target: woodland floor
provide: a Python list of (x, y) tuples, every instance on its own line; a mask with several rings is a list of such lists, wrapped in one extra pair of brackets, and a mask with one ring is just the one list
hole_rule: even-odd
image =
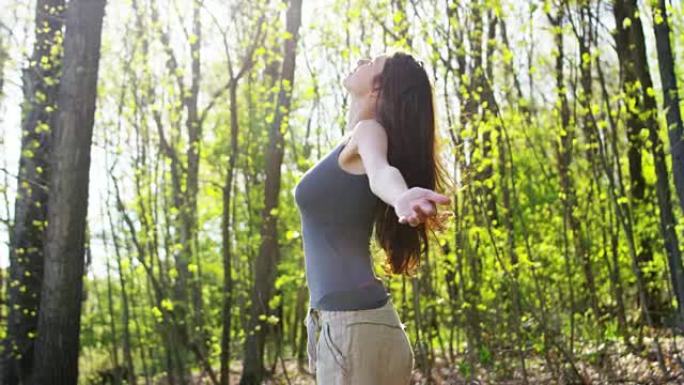
[[(614, 344), (607, 348), (602, 355), (595, 352), (576, 353), (577, 359), (576, 368), (582, 378), (574, 375), (569, 365), (556, 376), (556, 370), (549, 370), (543, 357), (530, 355), (526, 358), (527, 384), (676, 384), (684, 384), (684, 362), (679, 362), (683, 357), (681, 351), (684, 347), (684, 341), (680, 336), (676, 340), (664, 335), (659, 337), (664, 363), (670, 375), (665, 375), (659, 366), (656, 350), (651, 343), (652, 339), (645, 338), (644, 342), (647, 346), (643, 354), (634, 354), (629, 352), (622, 345)], [(508, 371), (508, 374), (501, 374), (505, 370), (495, 370), (483, 368), (478, 370), (474, 379), (467, 379), (457, 365), (449, 364), (445, 359), (437, 358), (431, 371), (433, 382), (429, 383), (419, 369), (414, 369), (412, 385), (469, 385), (494, 384), (511, 385), (524, 384), (521, 372), (512, 357), (507, 359), (507, 366), (516, 368)], [(287, 371), (283, 372), (283, 362), (279, 361), (274, 378), (264, 383), (266, 385), (316, 385), (313, 377), (293, 359), (285, 359), (284, 364)], [(231, 385), (239, 384), (241, 362), (235, 362), (231, 369)], [(205, 377), (197, 380), (194, 384), (201, 385), (212, 383)]]

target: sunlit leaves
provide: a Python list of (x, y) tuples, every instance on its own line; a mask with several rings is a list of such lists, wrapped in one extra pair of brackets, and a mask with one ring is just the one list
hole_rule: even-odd
[(290, 229), (286, 231), (285, 236), (285, 237), (288, 241), (299, 238), (300, 236), (299, 232), (295, 230)]
[(197, 272), (198, 270), (198, 266), (196, 264), (192, 263), (188, 264), (188, 271), (192, 274), (198, 273)]
[(160, 305), (162, 308), (168, 311), (173, 311), (174, 307), (173, 303), (170, 299), (166, 298), (165, 298), (161, 301)]
[(153, 307), (152, 308), (152, 313), (155, 318), (157, 322), (161, 322), (163, 318), (163, 314), (159, 308), (155, 306)]

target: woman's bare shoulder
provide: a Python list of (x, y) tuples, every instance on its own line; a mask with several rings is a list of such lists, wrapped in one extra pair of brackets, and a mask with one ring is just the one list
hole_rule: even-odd
[(358, 122), (352, 133), (353, 137), (352, 140), (356, 141), (356, 147), (360, 141), (377, 145), (387, 143), (387, 133), (385, 129), (381, 124), (381, 123), (374, 119), (366, 119)]
[(359, 120), (355, 126), (353, 131), (361, 130), (366, 129), (383, 129), (384, 131), (384, 128), (380, 122), (373, 118), (369, 119), (365, 119)]
[(386, 132), (383, 126), (377, 120), (373, 119), (364, 119), (357, 122), (350, 134), (350, 143), (352, 143), (353, 141), (355, 148), (359, 141), (360, 140), (368, 140), (365, 138), (376, 138), (379, 136), (386, 136)]
[(343, 164), (349, 160), (362, 157), (359, 151), (359, 145), (361, 142), (368, 143), (382, 151), (386, 151), (387, 136), (384, 128), (376, 119), (366, 119), (358, 121), (353, 129), (344, 136), (342, 143), (345, 144), (340, 157)]

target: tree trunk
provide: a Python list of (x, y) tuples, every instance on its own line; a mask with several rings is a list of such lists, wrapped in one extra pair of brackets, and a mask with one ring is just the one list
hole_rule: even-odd
[(112, 236), (112, 242), (114, 249), (118, 274), (119, 288), (121, 292), (121, 297), (122, 317), (121, 321), (123, 325), (122, 328), (123, 337), (122, 341), (123, 345), (123, 353), (126, 366), (127, 379), (130, 384), (135, 384), (135, 371), (133, 361), (131, 345), (130, 320), (130, 309), (126, 278), (127, 273), (123, 270), (122, 257), (120, 249), (120, 244), (116, 233), (119, 229), (115, 227), (111, 215), (108, 209), (107, 214)]
[(231, 223), (230, 206), (235, 166), (239, 151), (238, 146), (238, 136), (237, 97), (236, 93), (237, 81), (231, 87), (229, 91), (231, 116), (230, 120), (231, 128), (231, 139), (229, 164), (222, 192), (222, 203), (223, 201), (221, 226), (222, 234), (222, 251), (224, 275), (223, 289), (222, 324), (220, 363), (220, 385), (229, 385), (230, 347), (232, 295), (233, 288), (232, 273), (232, 255), (231, 232), (232, 227)]
[(71, 0), (66, 11), (66, 31), (64, 39), (64, 68), (61, 75), (54, 132), (54, 147), (50, 160), (53, 167), (50, 180), (50, 195), (48, 207), (48, 223), (45, 250), (45, 267), (33, 369), (29, 383), (34, 385), (51, 384), (77, 385), (78, 374), (79, 333), (84, 265), (85, 233), (87, 213), (91, 142), (96, 102), (102, 23), (104, 15), (105, 0)]
[(11, 236), (8, 296), (7, 336), (3, 342), (1, 383), (8, 385), (23, 383), (31, 371), (39, 306), (44, 257), (43, 248), (44, 231), (47, 214), (49, 169), (48, 156), (52, 143), (50, 131), (54, 114), (49, 112), (47, 106), (55, 105), (58, 83), (55, 78), (59, 71), (61, 59), (61, 49), (51, 52), (52, 48), (60, 43), (56, 40), (63, 30), (62, 13), (63, 0), (38, 0), (36, 4), (34, 33), (35, 42), (28, 68), (23, 71), (23, 89), (25, 102), (23, 112), (21, 150), (18, 175), (14, 223)]
[(193, 318), (189, 324), (193, 325), (191, 336), (191, 343), (196, 345), (202, 355), (207, 355), (209, 338), (205, 329), (202, 310), (203, 306), (201, 283), (202, 283), (197, 241), (198, 222), (197, 213), (197, 198), (199, 187), (200, 154), (202, 134), (202, 122), (198, 105), (199, 92), (201, 76), (201, 58), (202, 28), (200, 14), (201, 1), (193, 0), (192, 25), (193, 40), (189, 41), (191, 61), (191, 82), (188, 96), (185, 100), (187, 115), (186, 126), (189, 143), (186, 150), (187, 164), (186, 187), (184, 195), (184, 205), (180, 208), (182, 221), (181, 226), (181, 243), (183, 247), (182, 257), (187, 258), (186, 263), (190, 262), (193, 258), (197, 258), (194, 264), (196, 268), (191, 271), (187, 265), (183, 269), (188, 269), (189, 287), (192, 302)]
[[(108, 258), (105, 262), (106, 266), (107, 288), (107, 309), (109, 313), (109, 326), (111, 335), (112, 359), (113, 368), (119, 367), (118, 345), (119, 341), (118, 342), (116, 327), (116, 320), (114, 308), (114, 302), (113, 287), (111, 273), (111, 267)], [(93, 291), (97, 292), (96, 288), (93, 281)], [(103, 241), (106, 245), (106, 239), (103, 233)], [(100, 312), (104, 319), (104, 312)]]
[[(592, 125), (591, 112), (592, 80), (591, 74), (592, 70), (590, 56), (590, 46), (592, 39), (592, 31), (593, 27), (589, 3), (578, 4), (579, 25), (573, 24), (579, 47), (580, 77), (581, 91), (577, 98), (583, 109), (575, 109), (575, 114), (578, 115), (576, 125), (581, 126), (586, 141), (590, 146), (586, 149), (585, 153), (592, 175), (597, 182), (600, 177), (595, 166), (596, 150), (593, 145), (597, 139), (597, 131), (595, 125)], [(596, 287), (594, 272), (594, 263), (591, 258), (592, 243), (590, 234), (593, 228), (588, 224), (582, 225), (581, 214), (576, 211), (580, 209), (579, 204), (582, 199), (578, 199), (577, 190), (571, 176), (568, 182), (571, 186), (568, 198), (571, 203), (569, 215), (573, 232), (575, 255), (582, 268), (586, 286), (586, 306), (590, 306), (596, 321), (600, 319), (598, 291)], [(576, 84), (572, 88), (577, 89)]]
[[(677, 82), (670, 38), (670, 30), (666, 8), (664, 0), (658, 0), (658, 7), (653, 11), (662, 18), (656, 18), (654, 25), (659, 66), (664, 98), (664, 106), (666, 113), (672, 160), (672, 169), (676, 189), (681, 209), (684, 213), (684, 125), (681, 118), (680, 103), (677, 91)], [(678, 303), (679, 322), (681, 326), (684, 319), (684, 274), (680, 255), (678, 259), (668, 258), (672, 283)]]
[[(652, 87), (646, 56), (643, 31), (639, 16), (636, 0), (614, 0), (613, 9), (617, 27), (615, 37), (622, 76), (622, 85), (627, 100), (634, 99), (634, 108), (627, 108), (626, 126), (628, 130), (627, 135), (629, 143), (628, 156), (631, 182), (630, 191), (635, 207), (645, 209), (656, 205), (653, 186), (647, 184), (643, 174), (642, 151), (647, 146), (640, 134), (642, 128), (647, 130), (653, 154), (657, 178), (661, 179), (661, 173), (665, 173), (662, 154), (658, 155), (659, 139), (657, 135), (658, 125), (655, 118), (657, 113), (655, 99), (649, 95), (647, 90)], [(667, 304), (661, 299), (661, 291), (658, 285), (650, 283), (658, 279), (658, 275), (643, 268), (653, 261), (655, 239), (636, 226), (633, 230), (641, 247), (637, 254), (638, 260), (637, 266), (642, 272), (646, 290), (646, 308), (654, 324), (659, 325), (663, 322), (662, 316), (665, 312)], [(667, 215), (668, 209), (662, 205), (671, 204), (668, 198), (666, 203), (661, 196), (663, 187), (660, 182), (656, 182), (656, 198), (662, 214)], [(648, 214), (635, 211), (635, 223), (646, 221)], [(667, 250), (669, 242), (663, 233)], [(662, 226), (667, 219), (661, 218), (660, 226)]]
[(279, 250), (277, 225), (281, 175), (281, 167), (284, 150), (284, 129), (287, 124), (291, 101), (291, 91), (294, 85), (294, 79), (296, 48), (301, 20), (302, 0), (290, 0), (286, 18), (286, 29), (290, 36), (285, 41), (282, 67), (280, 75), (280, 85), (274, 115), (274, 120), (269, 131), (269, 144), (266, 154), (266, 172), (263, 217), (261, 229), (261, 244), (255, 264), (255, 278), (252, 293), (251, 315), (245, 345), (245, 354), (243, 375), (240, 381), (240, 385), (260, 385), (264, 377), (263, 352), (268, 323), (259, 319), (262, 314), (268, 317), (270, 310), (268, 306), (273, 293), (276, 271), (279, 260)]
[(4, 71), (5, 65), (9, 58), (8, 47), (6, 47), (5, 42), (4, 36), (0, 36), (0, 96), (4, 95)]

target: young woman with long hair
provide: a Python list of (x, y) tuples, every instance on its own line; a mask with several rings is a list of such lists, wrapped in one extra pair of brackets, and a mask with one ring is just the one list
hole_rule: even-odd
[(369, 246), (372, 234), (387, 256), (386, 265), (392, 274), (410, 274), (419, 266), (420, 256), (428, 251), (427, 230), (442, 229), (444, 216), (438, 214), (437, 205), (450, 203), (449, 197), (441, 194), (446, 182), (445, 174), (438, 160), (432, 85), (422, 64), (409, 54), (400, 52), (359, 60), (356, 69), (342, 81), (351, 97), (346, 134), (337, 146), (303, 175), (293, 191), (301, 218), (307, 283), (311, 295), (306, 319), (308, 339), (309, 370), (314, 374), (318, 385), (409, 385), (414, 363), (414, 353), (388, 290), (374, 274)]

